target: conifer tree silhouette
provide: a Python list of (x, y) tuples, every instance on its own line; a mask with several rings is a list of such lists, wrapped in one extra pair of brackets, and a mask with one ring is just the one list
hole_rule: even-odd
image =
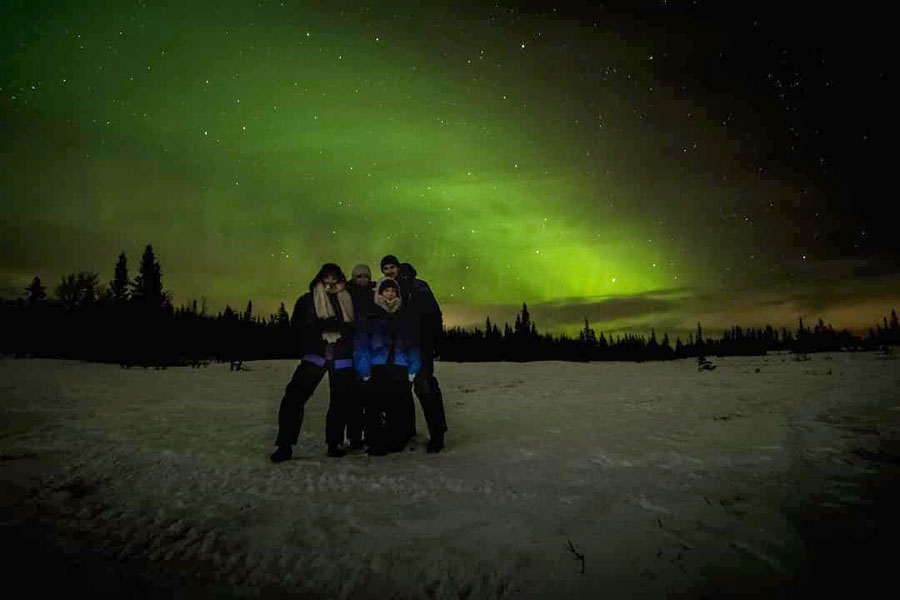
[(160, 309), (164, 307), (167, 299), (163, 291), (161, 267), (154, 254), (152, 245), (148, 243), (143, 254), (139, 269), (139, 273), (132, 284), (132, 299), (150, 309)]
[(26, 303), (29, 307), (34, 307), (46, 300), (47, 296), (45, 287), (43, 286), (39, 277), (35, 276), (30, 284), (26, 287), (24, 292)]
[(56, 296), (67, 310), (71, 311), (93, 305), (97, 298), (97, 288), (98, 276), (95, 272), (81, 271), (79, 272), (63, 276), (61, 283), (57, 287), (55, 291)]
[(109, 285), (110, 297), (112, 301), (119, 303), (126, 301), (129, 297), (129, 282), (127, 266), (127, 258), (123, 251), (119, 256), (115, 267), (114, 278)]
[(286, 310), (284, 302), (282, 301), (279, 308), (277, 316), (277, 321), (280, 326), (285, 327), (290, 327), (290, 316)]

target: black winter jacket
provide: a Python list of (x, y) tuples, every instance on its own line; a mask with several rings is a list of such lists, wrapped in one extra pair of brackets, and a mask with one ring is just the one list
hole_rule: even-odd
[[(328, 296), (336, 317), (321, 319), (316, 315), (312, 289), (319, 280), (320, 274), (310, 282), (310, 291), (299, 298), (294, 306), (291, 318), (291, 326), (296, 335), (301, 354), (313, 362), (321, 363), (328, 357), (329, 351), (327, 342), (322, 338), (322, 332), (340, 332), (342, 336), (332, 347), (330, 353), (333, 360), (352, 360), (353, 350), (352, 341), (354, 328), (352, 322), (344, 322), (341, 307), (335, 295)], [(345, 363), (340, 366), (345, 368), (351, 366)]]

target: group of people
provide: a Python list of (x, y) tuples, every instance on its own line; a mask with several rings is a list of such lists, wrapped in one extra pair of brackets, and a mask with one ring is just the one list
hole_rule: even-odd
[(325, 433), (328, 457), (342, 457), (350, 449), (363, 450), (374, 457), (404, 450), (416, 434), (413, 389), (421, 404), (429, 433), (427, 451), (433, 453), (442, 451), (447, 427), (441, 391), (434, 373), (434, 361), (443, 326), (440, 308), (428, 284), (419, 278), (411, 264), (399, 262), (395, 255), (387, 255), (381, 261), (382, 278), (374, 283), (367, 265), (354, 266), (349, 283), (340, 267), (333, 263), (325, 263), (310, 283), (309, 292), (297, 299), (290, 322), (300, 345), (302, 359), (286, 388), (278, 413), (279, 428), (275, 451), (269, 458), (276, 463), (290, 459), (302, 425), (305, 405), (327, 372), (330, 391)]

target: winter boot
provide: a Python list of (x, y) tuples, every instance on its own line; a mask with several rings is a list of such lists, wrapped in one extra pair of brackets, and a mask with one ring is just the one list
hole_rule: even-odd
[(285, 446), (278, 446), (277, 450), (272, 454), (270, 456), (270, 460), (274, 463), (278, 463), (292, 459), (292, 448), (289, 444)]
[(443, 433), (439, 433), (441, 434), (433, 435), (427, 444), (426, 448), (426, 452), (431, 453), (437, 453), (441, 451), (444, 447), (444, 438)]
[(329, 444), (327, 452), (327, 456), (332, 457), (342, 457), (346, 455), (346, 451), (340, 445), (334, 444)]

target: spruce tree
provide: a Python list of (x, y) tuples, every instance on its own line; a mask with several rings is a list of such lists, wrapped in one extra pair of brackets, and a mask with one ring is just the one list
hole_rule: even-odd
[(132, 284), (132, 299), (150, 308), (162, 308), (165, 304), (167, 299), (163, 292), (161, 277), (161, 268), (154, 255), (152, 245), (148, 244), (142, 256), (139, 273)]
[(246, 310), (243, 316), (243, 320), (246, 322), (251, 322), (252, 320), (252, 300), (249, 300), (247, 306)]
[(127, 300), (129, 296), (129, 283), (127, 267), (127, 258), (123, 251), (119, 256), (115, 268), (114, 279), (109, 285), (109, 290), (111, 295), (111, 299), (115, 302), (123, 302)]
[(45, 287), (43, 286), (39, 277), (35, 276), (30, 284), (25, 289), (24, 294), (26, 298), (26, 302), (28, 306), (33, 307), (46, 300), (47, 297)]
[(290, 326), (290, 318), (287, 312), (285, 307), (284, 302), (281, 302), (278, 312), (278, 324), (281, 326)]

